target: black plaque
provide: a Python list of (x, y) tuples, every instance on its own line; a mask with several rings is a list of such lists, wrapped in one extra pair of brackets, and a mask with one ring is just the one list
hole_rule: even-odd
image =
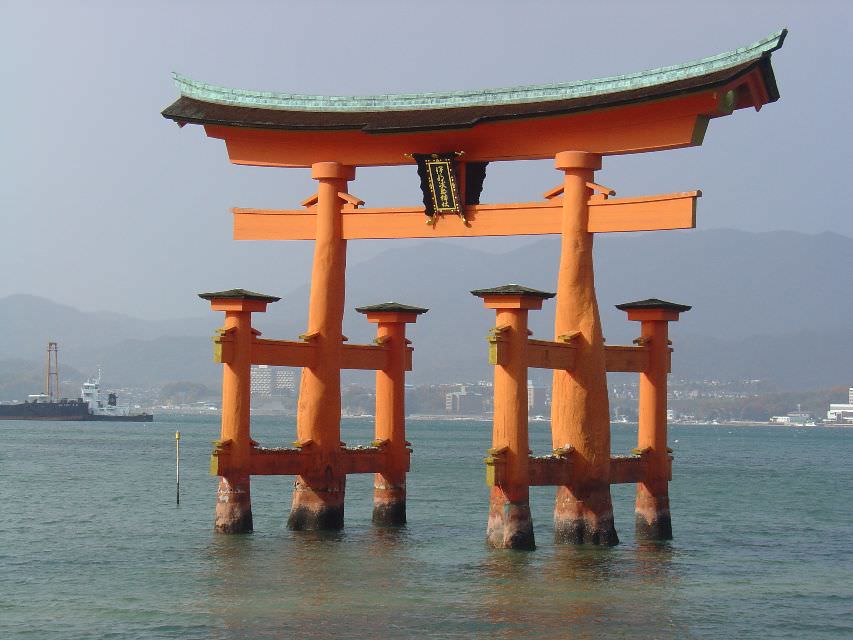
[(426, 215), (431, 217), (436, 214), (453, 213), (461, 214), (462, 210), (459, 194), (456, 170), (456, 153), (444, 153), (442, 154), (411, 154), (417, 163)]

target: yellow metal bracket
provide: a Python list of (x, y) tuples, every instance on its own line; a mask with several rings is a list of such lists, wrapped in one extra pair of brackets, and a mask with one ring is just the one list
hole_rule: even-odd
[(234, 334), (236, 330), (234, 327), (227, 329), (218, 329), (212, 337), (213, 349), (213, 360), (217, 363), (229, 363), (233, 361), (234, 351)]
[(501, 335), (511, 327), (507, 325), (491, 328), (487, 336), (487, 341), (489, 345), (489, 365), (500, 365), (504, 364), (504, 350), (501, 345), (504, 341)]
[(581, 333), (578, 329), (577, 331), (573, 331), (569, 333), (557, 336), (556, 341), (564, 343), (570, 343), (572, 342), (581, 336)]

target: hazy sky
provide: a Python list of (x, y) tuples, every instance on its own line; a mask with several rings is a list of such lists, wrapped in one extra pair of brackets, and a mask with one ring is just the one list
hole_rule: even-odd
[[(114, 310), (152, 318), (208, 313), (195, 292), (239, 286), (282, 295), (305, 280), (312, 249), (310, 242), (240, 243), (231, 240), (230, 206), (293, 208), (316, 189), (305, 170), (230, 166), (222, 141), (206, 138), (199, 126), (179, 128), (159, 115), (178, 95), (169, 74), (173, 70), (210, 83), (241, 88), (327, 94), (360, 94), (468, 89), (577, 80), (638, 71), (708, 56), (751, 43), (784, 26), (791, 30), (787, 42), (772, 58), (783, 99), (757, 112), (748, 109), (711, 122), (703, 148), (608, 158), (597, 179), (627, 196), (702, 188), (698, 227), (853, 233), (849, 112), (853, 55), (850, 2), (635, 2), (229, 2), (206, 1), (58, 2), (0, 0), (2, 158), (0, 162), (0, 294), (34, 293), (87, 310)], [(492, 165), (486, 182), (485, 201), (533, 200), (560, 180), (551, 162)], [(374, 207), (419, 202), (420, 194), (414, 168), (362, 169), (350, 190)], [(389, 246), (387, 241), (350, 242), (350, 262), (362, 260)], [(499, 250), (523, 239), (466, 241), (486, 250)]]

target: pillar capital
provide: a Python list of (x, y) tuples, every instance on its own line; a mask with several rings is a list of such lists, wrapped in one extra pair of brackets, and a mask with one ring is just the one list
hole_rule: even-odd
[(210, 301), (212, 309), (216, 311), (247, 312), (265, 312), (267, 304), (279, 301), (280, 297), (266, 295), (242, 289), (233, 289), (225, 291), (202, 293), (198, 294), (200, 298)]
[(355, 167), (349, 165), (345, 165), (335, 162), (318, 162), (311, 165), (311, 177), (316, 180), (333, 179), (339, 179), (349, 181), (355, 179)]
[(470, 291), (472, 295), (483, 298), (485, 308), (498, 309), (531, 309), (536, 310), (541, 309), (543, 301), (554, 297), (555, 293), (542, 291), (515, 284), (509, 284), (493, 288)]
[(575, 169), (600, 170), (602, 165), (601, 155), (582, 151), (564, 151), (556, 154), (555, 159), (555, 169), (565, 171)]
[(428, 309), (403, 304), (395, 302), (386, 302), (381, 304), (358, 307), (354, 310), (365, 315), (370, 323), (383, 323), (396, 324), (413, 323), (417, 321), (417, 316), (425, 313), (429, 311)]
[(680, 313), (688, 311), (692, 308), (691, 306), (674, 303), (654, 298), (615, 305), (617, 309), (624, 311), (628, 314), (628, 319), (632, 321), (678, 321)]

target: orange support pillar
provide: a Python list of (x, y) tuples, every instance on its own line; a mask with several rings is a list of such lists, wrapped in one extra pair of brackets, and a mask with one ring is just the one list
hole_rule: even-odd
[(581, 152), (560, 152), (555, 159), (555, 167), (565, 173), (562, 203), (562, 245), (558, 278), (555, 321), (555, 334), (557, 341), (563, 336), (576, 334), (577, 358), (574, 371), (555, 370), (553, 376), (552, 399), (552, 440), (555, 449), (573, 446), (576, 453), (574, 470), (570, 484), (558, 487), (554, 515), (556, 542), (618, 544), (613, 518), (609, 479), (610, 447), (610, 428), (604, 344), (594, 284), (593, 257), (593, 234), (588, 231), (590, 187), (596, 169), (601, 167), (600, 155)]
[(528, 311), (541, 309), (543, 300), (555, 295), (515, 285), (506, 285), (498, 288), (471, 291), (474, 295), (483, 298), (486, 308), (496, 309), (496, 325), (494, 331), (495, 348), (489, 360), (495, 365), (494, 376), (494, 404), (492, 456), (501, 459), (502, 469), (500, 476), (492, 481), (486, 543), (495, 548), (524, 549), (532, 550), (536, 547), (529, 503), (529, 465), (527, 373), (528, 369)]
[(405, 372), (408, 367), (408, 342), (405, 335), (405, 324), (416, 322), (418, 315), (426, 313), (428, 309), (388, 302), (382, 304), (356, 308), (358, 312), (366, 314), (368, 322), (377, 323), (377, 334), (376, 343), (389, 349), (387, 365), (376, 372), (375, 438), (377, 443), (386, 453), (386, 466), (384, 472), (375, 474), (374, 485), (374, 504), (372, 521), (379, 526), (398, 526), (406, 524), (406, 476), (409, 466), (409, 451), (405, 433)]
[(668, 492), (668, 483), (671, 478), (671, 459), (667, 445), (667, 377), (670, 366), (670, 350), (668, 336), (668, 322), (677, 321), (681, 312), (687, 311), (692, 307), (654, 299), (616, 305), (619, 309), (627, 312), (629, 320), (641, 322), (641, 336), (638, 342), (650, 349), (648, 369), (640, 374), (639, 405), (638, 448), (647, 461), (645, 478), (637, 484), (636, 505), (636, 530), (638, 538), (657, 540), (668, 540), (672, 538), (672, 531)]
[(316, 235), (309, 307), (308, 329), (304, 337), (316, 344), (317, 358), (315, 367), (303, 367), (297, 411), (297, 437), (300, 442), (309, 443), (316, 455), (317, 465), (311, 471), (296, 477), (288, 527), (295, 530), (310, 530), (341, 529), (344, 523), (344, 504), (346, 476), (337, 469), (334, 461), (340, 446), (340, 419), (341, 409), (340, 386), (342, 331), (345, 294), (346, 242), (343, 238), (341, 212), (344, 201), (339, 194), (347, 192), (347, 182), (355, 178), (355, 168), (333, 162), (320, 162), (312, 165), (312, 177), (319, 182), (316, 209)]
[(221, 435), (217, 446), (228, 450), (236, 472), (219, 478), (215, 516), (215, 530), (224, 533), (244, 533), (253, 531), (250, 488), (250, 457), (253, 444), (250, 431), (250, 378), (252, 337), (251, 312), (265, 312), (268, 303), (278, 301), (278, 297), (268, 296), (240, 289), (199, 294), (202, 299), (210, 300), (212, 310), (225, 312), (225, 327), (215, 339), (219, 346), (219, 359), (223, 364)]

